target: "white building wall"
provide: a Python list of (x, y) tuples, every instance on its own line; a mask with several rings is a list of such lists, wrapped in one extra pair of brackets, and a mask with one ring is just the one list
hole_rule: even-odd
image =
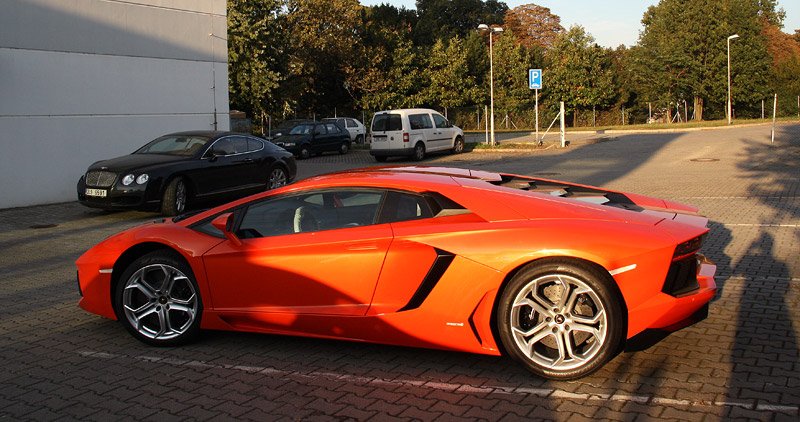
[(76, 182), (88, 166), (95, 161), (129, 153), (159, 135), (173, 131), (214, 129), (215, 116), (218, 130), (229, 129), (227, 79), (226, 0), (5, 0), (0, 15), (0, 177), (0, 208), (76, 200)]

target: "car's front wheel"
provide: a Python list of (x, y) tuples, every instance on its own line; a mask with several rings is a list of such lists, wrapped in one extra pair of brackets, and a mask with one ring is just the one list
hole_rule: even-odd
[(310, 147), (307, 145), (305, 145), (301, 147), (299, 154), (299, 158), (303, 159), (307, 159), (310, 158), (312, 153)]
[(338, 150), (340, 154), (346, 154), (349, 150), (350, 148), (349, 141), (345, 141), (340, 145), (339, 150)]
[(267, 184), (267, 189), (273, 189), (281, 187), (287, 184), (288, 178), (286, 172), (280, 167), (276, 167), (271, 170), (269, 178)]
[(166, 216), (173, 216), (183, 213), (186, 209), (188, 198), (189, 197), (186, 185), (183, 179), (178, 176), (170, 181), (163, 193), (161, 208), (162, 214)]
[(551, 261), (541, 264), (533, 263), (518, 272), (503, 291), (497, 311), (498, 330), (505, 350), (534, 373), (549, 379), (566, 380), (579, 378), (589, 374), (600, 368), (616, 354), (623, 340), (624, 317), (622, 308), (609, 276), (598, 269), (580, 262), (562, 261)]
[(126, 268), (116, 286), (114, 297), (114, 307), (118, 319), (133, 336), (144, 343), (160, 346), (173, 346), (192, 341), (199, 333), (203, 306), (198, 287), (190, 267), (175, 252), (155, 251), (141, 257)]
[(463, 152), (464, 150), (464, 142), (463, 137), (459, 136), (457, 137), (456, 137), (452, 151), (453, 154), (459, 154)]

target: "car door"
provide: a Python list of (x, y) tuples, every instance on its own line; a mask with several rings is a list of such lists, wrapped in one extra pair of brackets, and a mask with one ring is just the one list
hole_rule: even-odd
[(235, 229), (242, 243), (225, 241), (205, 254), (203, 258), (210, 283), (214, 309), (222, 314), (256, 313), (268, 314), (364, 315), (368, 309), (392, 236), (390, 224), (374, 224), (385, 191), (372, 189), (333, 189), (297, 194), (291, 194), (254, 203), (237, 212), (238, 225)]
[(433, 125), (429, 113), (418, 113), (414, 114), (409, 114), (408, 118), (410, 130), (409, 134), (411, 141), (409, 147), (413, 149), (418, 141), (424, 142), (426, 151), (430, 151), (435, 150), (435, 144), (432, 142), (433, 138)]
[(248, 153), (248, 147), (247, 138), (240, 136), (226, 136), (215, 141), (201, 158), (205, 164), (191, 175), (196, 187), (197, 196), (200, 197), (253, 188), (257, 183), (254, 176), (257, 170), (257, 165), (252, 154)]
[(455, 129), (449, 121), (438, 113), (432, 113), (435, 128), (434, 135), (437, 148), (444, 149), (449, 149), (453, 147), (455, 133)]

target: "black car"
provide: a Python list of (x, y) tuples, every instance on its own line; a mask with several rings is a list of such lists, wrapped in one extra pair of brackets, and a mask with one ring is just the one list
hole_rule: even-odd
[(274, 139), (275, 143), (303, 159), (328, 151), (337, 151), (341, 154), (346, 154), (350, 148), (350, 136), (348, 131), (337, 122), (332, 122), (311, 122), (299, 124), (293, 127), (289, 132)]
[(165, 215), (175, 215), (184, 212), (188, 205), (215, 200), (230, 199), (285, 185), (294, 179), (297, 167), (293, 155), (280, 147), (257, 137), (238, 133), (211, 131), (195, 131), (169, 134), (155, 139), (131, 154), (94, 163), (79, 180), (77, 186), (78, 199), (82, 204), (92, 208), (159, 210)]

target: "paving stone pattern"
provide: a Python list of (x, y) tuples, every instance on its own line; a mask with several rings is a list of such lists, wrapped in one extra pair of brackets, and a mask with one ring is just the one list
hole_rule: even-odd
[[(447, 155), (430, 158), (423, 164), (468, 167), (545, 176), (653, 195), (694, 204), (709, 218), (712, 230), (703, 251), (719, 264), (719, 291), (707, 320), (662, 339), (645, 350), (623, 352), (597, 374), (575, 382), (551, 382), (533, 376), (509, 359), (449, 352), (265, 335), (207, 332), (200, 342), (181, 348), (152, 348), (135, 341), (119, 324), (79, 310), (74, 261), (87, 247), (120, 230), (158, 217), (153, 214), (136, 212), (105, 213), (70, 203), (0, 211), (0, 419), (15, 420), (509, 420), (532, 419), (579, 420), (614, 419), (715, 420), (732, 418), (798, 420), (800, 401), (800, 366), (797, 347), (800, 334), (800, 124), (779, 125), (775, 145), (769, 143), (769, 126), (685, 133), (623, 135), (604, 142), (536, 152)], [(300, 162), (300, 177), (375, 163), (365, 150), (343, 155), (325, 155)]]

